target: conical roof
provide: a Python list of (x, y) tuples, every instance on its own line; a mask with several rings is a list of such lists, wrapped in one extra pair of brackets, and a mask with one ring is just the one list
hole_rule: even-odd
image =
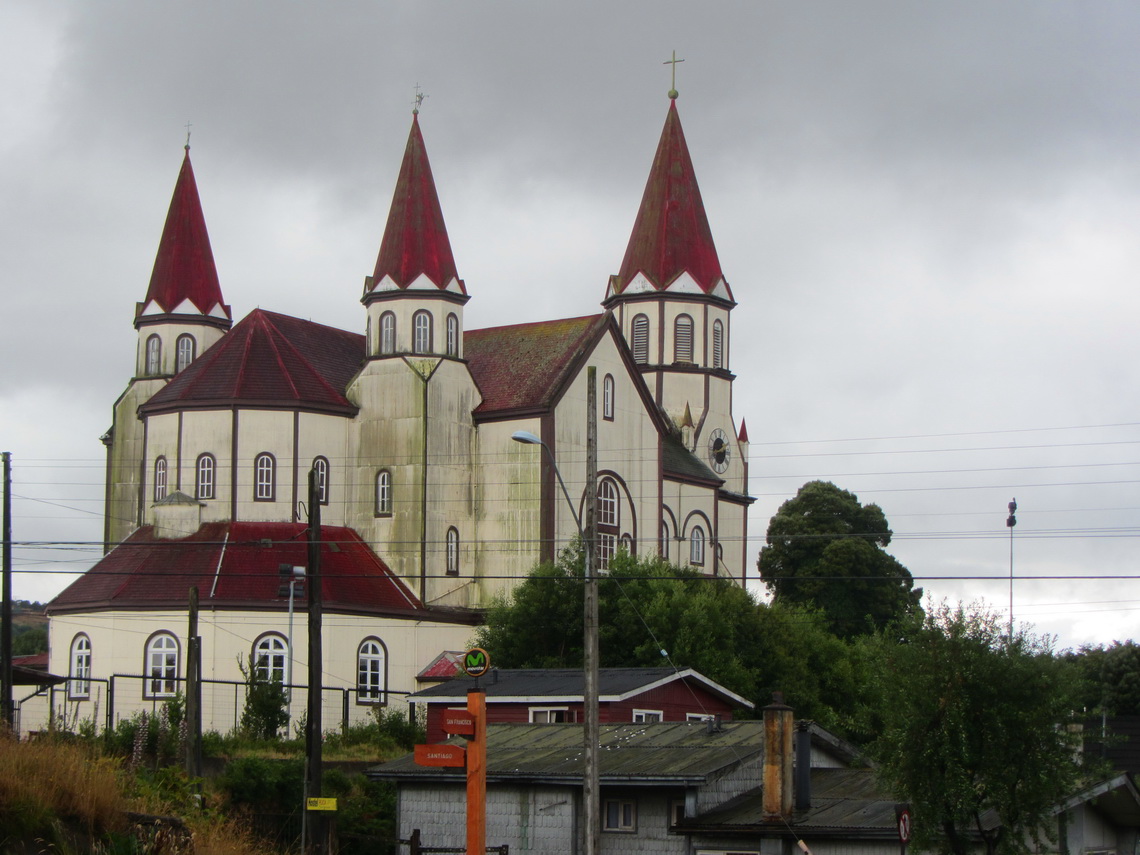
[(140, 313), (188, 313), (194, 311), (221, 318), (231, 318), (230, 309), (224, 302), (187, 146), (164, 227), (145, 301), (140, 306)]
[(677, 110), (675, 100), (671, 100), (663, 130), (620, 272), (610, 282), (610, 295), (621, 295), (638, 274), (642, 274), (656, 291), (669, 290), (682, 274), (688, 273), (701, 292), (732, 299), (723, 275)]
[(385, 276), (391, 277), (397, 288), (408, 289), (422, 275), (438, 288), (466, 294), (463, 282), (459, 279), (425, 146), (418, 122), (418, 113), (414, 116), (388, 219), (374, 271), (374, 284), (379, 287)]

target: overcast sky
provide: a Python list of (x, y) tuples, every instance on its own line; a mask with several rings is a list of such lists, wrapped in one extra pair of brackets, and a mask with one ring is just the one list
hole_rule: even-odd
[(224, 293), (237, 319), (259, 306), (363, 332), (362, 281), (373, 268), (408, 127), (415, 84), (427, 94), (420, 118), (460, 274), (472, 296), (464, 318), (468, 328), (594, 313), (619, 267), (666, 111), (670, 52), (677, 50), (680, 113), (721, 260), (738, 303), (731, 320), (736, 415), (750, 432), (753, 553), (758, 553), (770, 515), (807, 480), (824, 477), (883, 507), (896, 535), (890, 548), (934, 599), (981, 601), (1008, 610), (1011, 546), (1005, 506), (1016, 495), (1019, 509), (1013, 544), (1015, 616), (1068, 646), (1134, 637), (1140, 610), (1140, 414), (1137, 410), (1140, 247), (1140, 6), (1132, 2), (811, 2), (585, 2), (59, 3), (7, 0), (0, 10), (0, 231), (5, 277), (0, 344), (0, 447), (14, 455), (15, 596), (46, 601), (99, 555), (104, 455), (99, 439), (134, 366), (133, 305), (144, 296), (190, 121), (192, 157)]

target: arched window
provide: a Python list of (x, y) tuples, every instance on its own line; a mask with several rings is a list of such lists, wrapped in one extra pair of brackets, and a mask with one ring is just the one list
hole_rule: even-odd
[(604, 478), (598, 482), (597, 505), (596, 509), (597, 519), (597, 546), (599, 567), (605, 568), (616, 551), (618, 531), (620, 523), (620, 510), (618, 488), (615, 482), (610, 478)]
[(272, 632), (261, 637), (254, 643), (253, 654), (254, 673), (260, 679), (285, 685), (287, 677), (287, 658), (289, 654), (286, 638)]
[(394, 313), (389, 311), (382, 314), (380, 320), (380, 353), (387, 355), (395, 353), (396, 347), (396, 319)]
[(266, 452), (258, 455), (255, 459), (255, 486), (254, 501), (275, 501), (275, 459), (272, 454)]
[(189, 366), (195, 358), (196, 354), (196, 343), (194, 338), (190, 335), (184, 334), (177, 339), (176, 346), (176, 372), (180, 372)]
[(150, 335), (146, 341), (145, 350), (145, 366), (144, 373), (147, 375), (156, 375), (160, 373), (161, 369), (161, 338), (157, 335)]
[(144, 697), (151, 698), (171, 697), (176, 694), (179, 665), (179, 650), (177, 641), (171, 633), (161, 632), (152, 636), (147, 642), (145, 650), (145, 664)]
[(615, 382), (612, 375), (606, 374), (603, 380), (603, 419), (611, 421), (614, 419), (615, 402)]
[(358, 703), (381, 704), (386, 702), (386, 653), (383, 643), (374, 637), (363, 641), (358, 650), (358, 670), (357, 699)]
[(432, 318), (429, 312), (420, 310), (413, 317), (413, 352), (417, 354), (428, 354), (432, 352)]
[(154, 502), (162, 501), (167, 496), (168, 478), (168, 470), (167, 461), (164, 456), (160, 456), (155, 460), (154, 471)]
[(723, 353), (723, 336), (724, 328), (720, 319), (713, 322), (713, 337), (712, 368), (717, 369), (724, 368)]
[(446, 573), (449, 575), (458, 575), (460, 562), (459, 555), (459, 535), (458, 530), (454, 527), (450, 527), (447, 532), (446, 537)]
[(691, 529), (690, 536), (690, 556), (689, 560), (691, 565), (703, 566), (705, 559), (705, 532), (701, 526), (695, 526)]
[(691, 363), (693, 358), (693, 320), (688, 314), (677, 315), (674, 326), (674, 362)]
[(375, 502), (375, 514), (378, 516), (390, 516), (392, 512), (392, 492), (391, 473), (387, 470), (381, 470), (376, 477)]
[(71, 646), (68, 691), (69, 698), (74, 700), (87, 699), (90, 695), (91, 659), (91, 643), (89, 637), (83, 633), (75, 635)]
[(329, 501), (329, 462), (324, 456), (319, 456), (314, 459), (312, 468), (316, 471), (316, 475), (318, 498), (320, 504), (327, 505)]
[(195, 491), (196, 498), (200, 500), (214, 499), (216, 495), (216, 462), (214, 457), (207, 453), (203, 453), (197, 459), (196, 468)]
[(446, 326), (447, 340), (447, 355), (451, 357), (459, 357), (459, 322), (456, 314), (452, 313), (447, 316)]
[(642, 364), (649, 363), (649, 318), (643, 314), (638, 314), (633, 318), (631, 326), (631, 346), (633, 358), (636, 363)]

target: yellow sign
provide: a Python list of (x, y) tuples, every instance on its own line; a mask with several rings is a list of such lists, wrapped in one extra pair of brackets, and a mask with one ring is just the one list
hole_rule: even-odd
[(308, 798), (306, 806), (308, 810), (337, 811), (337, 798)]

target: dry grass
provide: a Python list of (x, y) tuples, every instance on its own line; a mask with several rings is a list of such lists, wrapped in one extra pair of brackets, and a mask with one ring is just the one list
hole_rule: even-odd
[(115, 762), (94, 756), (84, 746), (50, 741), (21, 742), (4, 735), (0, 740), (0, 825), (12, 830), (21, 829), (34, 830), (35, 825), (56, 818), (70, 821), (94, 835), (123, 828), (126, 804)]
[(215, 816), (209, 819), (201, 818), (191, 823), (193, 834), (195, 855), (275, 855), (277, 850), (253, 837), (238, 821)]

